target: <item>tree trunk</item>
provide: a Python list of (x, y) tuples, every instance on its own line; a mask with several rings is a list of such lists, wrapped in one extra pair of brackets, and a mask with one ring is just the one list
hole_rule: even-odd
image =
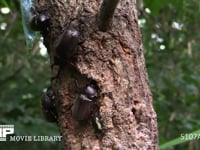
[[(70, 149), (75, 150), (83, 149), (88, 150), (106, 149), (127, 150), (134, 149), (145, 150), (149, 149), (153, 150), (158, 149), (158, 138), (156, 114), (152, 106), (152, 97), (148, 83), (148, 78), (145, 66), (145, 62), (143, 54), (143, 47), (141, 41), (141, 35), (139, 30), (135, 0), (121, 0), (118, 4), (114, 14), (111, 27), (105, 32), (100, 31), (98, 27), (98, 19), (99, 9), (101, 4), (101, 0), (66, 0), (52, 0), (48, 1), (42, 0), (36, 0), (36, 8), (37, 12), (41, 12), (50, 17), (48, 28), (45, 31), (41, 32), (44, 38), (44, 43), (47, 48), (49, 53), (52, 71), (52, 81), (51, 86), (56, 96), (56, 106), (58, 114), (58, 124), (62, 137), (63, 148), (66, 150)], [(66, 40), (67, 47), (71, 44), (75, 51), (69, 53), (73, 55), (65, 58), (60, 62), (61, 56), (57, 54), (57, 48), (62, 38), (62, 34), (68, 29), (74, 29), (78, 31), (78, 42), (77, 46), (71, 40)], [(98, 99), (89, 107), (90, 104), (76, 104), (79, 102), (81, 90), (92, 82), (98, 87)], [(80, 105), (80, 109), (87, 109), (85, 110), (75, 111), (75, 119), (72, 118), (72, 110), (75, 105)], [(80, 117), (85, 119), (76, 119)], [(97, 119), (96, 123), (93, 119)]]

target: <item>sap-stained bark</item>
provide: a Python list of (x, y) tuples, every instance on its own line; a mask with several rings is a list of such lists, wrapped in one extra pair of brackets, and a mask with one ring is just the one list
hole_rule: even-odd
[[(151, 150), (158, 149), (157, 144), (157, 124), (156, 115), (152, 106), (152, 96), (148, 84), (140, 32), (139, 30), (135, 5), (135, 0), (121, 0), (118, 5), (114, 15), (112, 28), (106, 32), (99, 31), (97, 24), (97, 15), (101, 2), (100, 0), (67, 0), (66, 4), (63, 0), (53, 0), (46, 2), (43, 0), (37, 0), (37, 9), (47, 8), (49, 10), (46, 12), (51, 18), (48, 33), (44, 34), (44, 42), (48, 49), (50, 56), (52, 71), (52, 77), (57, 75), (59, 66), (54, 65), (55, 46), (58, 38), (64, 27), (70, 27), (78, 30), (80, 34), (79, 44), (76, 50), (75, 59), (67, 61), (66, 65), (62, 68), (57, 80), (52, 81), (53, 89), (57, 97), (57, 108), (59, 115), (59, 126), (63, 139), (63, 146), (66, 150), (70, 149), (75, 150), (84, 149), (88, 150), (105, 149), (127, 150), (134, 149), (144, 150), (151, 149)], [(98, 102), (100, 118), (101, 123), (103, 128), (101, 133), (97, 133), (90, 119), (87, 123), (81, 124), (72, 119), (71, 110), (74, 101), (78, 95), (80, 87), (84, 87), (90, 80), (95, 80), (100, 88), (101, 97)]]

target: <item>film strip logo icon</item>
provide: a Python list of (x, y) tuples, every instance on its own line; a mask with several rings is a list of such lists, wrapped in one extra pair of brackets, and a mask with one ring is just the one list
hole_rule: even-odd
[(14, 125), (0, 125), (0, 141), (6, 141), (6, 136), (9, 134), (14, 134)]

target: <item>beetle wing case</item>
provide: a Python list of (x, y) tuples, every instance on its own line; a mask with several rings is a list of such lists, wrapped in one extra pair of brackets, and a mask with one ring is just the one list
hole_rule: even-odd
[(78, 42), (79, 34), (77, 30), (73, 29), (66, 29), (60, 36), (56, 45), (56, 56), (57, 62), (58, 64), (62, 64), (62, 62), (65, 62), (73, 56), (76, 48), (78, 44)]
[(58, 119), (55, 103), (55, 97), (53, 91), (52, 92), (51, 88), (49, 88), (46, 93), (43, 94), (41, 98), (42, 110), (42, 112), (45, 118), (48, 122), (57, 122), (57, 117)]
[(91, 115), (93, 108), (94, 102), (83, 95), (81, 94), (75, 101), (75, 102), (72, 108), (72, 116), (75, 120), (80, 121), (86, 120), (89, 119), (89, 118)]

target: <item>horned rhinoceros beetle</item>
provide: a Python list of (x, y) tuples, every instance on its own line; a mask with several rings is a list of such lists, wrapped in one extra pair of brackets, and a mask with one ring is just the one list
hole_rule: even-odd
[(33, 15), (30, 20), (29, 23), (30, 26), (32, 30), (36, 31), (40, 31), (42, 32), (46, 31), (49, 24), (50, 18), (49, 16), (45, 15), (44, 11), (39, 12), (35, 12), (37, 11), (33, 8), (31, 8), (31, 11)]
[(58, 115), (57, 114), (56, 107), (55, 96), (52, 90), (50, 89), (52, 88), (48, 88), (47, 92), (43, 94), (41, 99), (42, 109), (43, 114), (45, 118), (48, 122), (57, 122)]
[(67, 60), (68, 62), (70, 58), (71, 59), (74, 54), (76, 48), (78, 44), (79, 32), (75, 29), (65, 29), (63, 33), (60, 36), (57, 42), (55, 50), (55, 63), (59, 65), (60, 65), (66, 64)]
[(91, 83), (87, 85), (81, 90), (81, 91), (74, 103), (72, 109), (72, 116), (75, 120), (79, 121), (83, 121), (88, 120), (91, 116), (91, 115), (94, 110), (95, 104), (98, 98), (99, 98), (98, 89), (97, 85)]
[(50, 18), (47, 16), (43, 14), (37, 14), (39, 15), (35, 15), (31, 18), (30, 22), (30, 26), (32, 30), (37, 31), (41, 31), (45, 30), (48, 25)]

